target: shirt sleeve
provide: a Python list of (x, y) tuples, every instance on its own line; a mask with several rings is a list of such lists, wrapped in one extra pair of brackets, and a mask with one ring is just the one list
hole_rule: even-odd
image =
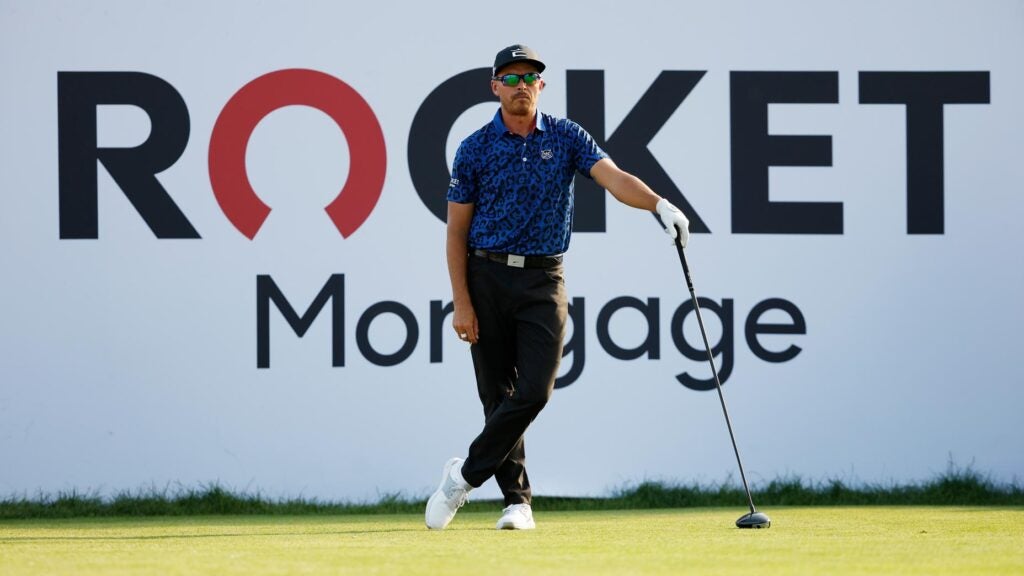
[(574, 156), (576, 169), (587, 178), (591, 178), (590, 171), (594, 164), (603, 159), (609, 157), (597, 144), (593, 138), (587, 131), (577, 124), (572, 123), (571, 128), (574, 138)]
[(466, 146), (464, 141), (458, 149), (452, 166), (451, 177), (447, 193), (447, 200), (453, 202), (464, 204), (476, 203), (478, 196), (477, 180), (473, 168), (472, 156)]

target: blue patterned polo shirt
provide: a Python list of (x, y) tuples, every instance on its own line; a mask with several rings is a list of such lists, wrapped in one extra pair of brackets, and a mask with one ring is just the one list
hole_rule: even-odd
[(505, 126), (499, 109), (492, 121), (463, 140), (456, 153), (447, 198), (451, 202), (475, 204), (468, 237), (469, 248), (523, 255), (555, 255), (567, 251), (572, 228), (574, 176), (577, 171), (589, 178), (591, 166), (607, 156), (585, 130), (574, 122), (538, 112), (536, 128), (527, 138), (511, 133)]

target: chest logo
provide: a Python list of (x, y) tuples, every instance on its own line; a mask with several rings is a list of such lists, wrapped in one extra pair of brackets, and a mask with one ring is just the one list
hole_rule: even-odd
[(549, 149), (545, 150), (541, 150), (541, 158), (545, 160), (553, 158), (553, 151)]

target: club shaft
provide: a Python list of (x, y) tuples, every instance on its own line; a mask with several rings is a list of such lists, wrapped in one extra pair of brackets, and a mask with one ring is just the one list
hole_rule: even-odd
[(707, 353), (709, 363), (711, 368), (732, 444), (751, 513), (757, 512), (752, 497), (745, 475), (726, 404), (711, 348), (703, 321), (700, 309), (683, 248), (676, 241), (676, 245), (697, 318), (701, 334)]

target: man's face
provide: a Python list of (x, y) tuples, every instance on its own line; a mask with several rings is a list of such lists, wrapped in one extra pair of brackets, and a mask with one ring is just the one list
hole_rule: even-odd
[[(502, 108), (506, 113), (515, 116), (528, 116), (532, 117), (535, 113), (540, 93), (543, 89), (544, 83), (543, 79), (537, 80), (533, 85), (529, 85), (521, 78), (516, 86), (508, 86), (497, 80), (491, 80), (492, 92), (499, 97)], [(537, 69), (534, 65), (523, 62), (518, 62), (503, 67), (496, 75), (501, 76), (508, 74), (524, 74), (530, 72), (536, 73)]]

